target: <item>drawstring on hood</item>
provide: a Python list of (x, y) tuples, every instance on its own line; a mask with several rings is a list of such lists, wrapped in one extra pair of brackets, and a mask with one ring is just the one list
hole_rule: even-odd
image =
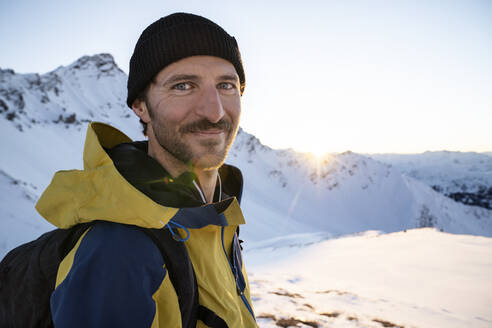
[[(192, 182), (200, 195), (203, 202), (205, 205), (207, 202), (203, 192), (198, 184), (194, 179)], [(217, 175), (219, 187), (218, 201), (220, 202), (222, 199), (222, 183), (219, 172), (217, 172)]]
[[(190, 233), (188, 229), (184, 226), (172, 220), (169, 220), (168, 224), (166, 226), (169, 230), (172, 235), (173, 239), (176, 241), (183, 242), (187, 241), (190, 237)], [(186, 233), (186, 237), (184, 238), (182, 238), (179, 234), (179, 233), (174, 232), (173, 227), (171, 226), (175, 226), (175, 227), (184, 229)]]

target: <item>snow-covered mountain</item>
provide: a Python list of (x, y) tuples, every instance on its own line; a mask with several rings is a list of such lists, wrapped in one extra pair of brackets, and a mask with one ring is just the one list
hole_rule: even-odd
[(86, 56), (82, 57), (67, 67), (60, 67), (53, 71), (43, 75), (35, 74), (16, 74), (12, 69), (0, 69), (0, 114), (6, 119), (12, 122), (15, 128), (21, 131), (38, 126), (50, 126), (54, 124), (69, 126), (80, 126), (84, 123), (96, 120), (116, 120), (120, 122), (131, 117), (130, 113), (125, 104), (126, 74), (120, 70), (114, 61), (112, 56), (108, 54), (101, 54), (92, 57)]
[(441, 151), (436, 152), (427, 152), (420, 154), (377, 154), (369, 155), (373, 158), (391, 165), (404, 174), (419, 180), (430, 186), (435, 190), (457, 201), (470, 205), (480, 206), (485, 208), (492, 209), (492, 153), (459, 152)]
[(267, 213), (271, 213), (266, 220), (250, 222), (244, 230), (250, 229), (259, 240), (270, 236), (284, 227), (293, 232), (326, 231), (334, 235), (338, 235), (368, 230), (397, 231), (418, 227), (435, 227), (448, 232), (490, 235), (492, 212), (482, 208), (462, 205), (433, 190), (420, 181), (404, 175), (390, 166), (362, 155), (349, 152), (328, 156), (320, 161), (306, 155), (287, 150), (273, 150), (260, 144), (253, 136), (241, 132), (228, 161), (242, 168), (247, 182), (245, 189), (245, 210), (249, 217), (258, 218)]
[[(335, 236), (369, 230), (391, 232), (418, 227), (434, 227), (447, 232), (492, 236), (492, 210), (460, 204), (444, 196), (408, 175), (402, 175), (398, 169), (366, 156), (349, 152), (329, 155), (319, 161), (310, 155), (287, 150), (274, 150), (264, 145), (252, 135), (241, 130), (228, 158), (228, 162), (242, 169), (245, 179), (243, 206), (248, 224), (241, 231), (243, 239), (254, 242), (296, 233), (323, 232)], [(140, 124), (125, 104), (126, 92), (126, 76), (116, 65), (110, 54), (83, 57), (66, 67), (60, 67), (46, 74), (17, 74), (9, 69), (0, 70), (0, 124), (2, 143), (0, 164), (2, 189), (0, 199), (1, 233), (0, 256), (21, 242), (29, 240), (49, 227), (32, 207), (56, 170), (82, 168), (82, 151), (86, 125), (92, 120), (110, 123), (134, 139), (142, 139)]]

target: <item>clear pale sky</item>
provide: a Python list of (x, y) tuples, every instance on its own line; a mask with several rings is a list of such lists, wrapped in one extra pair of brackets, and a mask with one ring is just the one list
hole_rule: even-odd
[(16, 1), (0, 0), (0, 68), (11, 68), (20, 73), (36, 72), (45, 73), (61, 65), (67, 65), (82, 56), (104, 52), (113, 54), (118, 65), (126, 72), (135, 43), (143, 29), (158, 18), (177, 11), (189, 12), (205, 16), (218, 23), (238, 40), (246, 72), (246, 88), (243, 98), (242, 127), (255, 135), (264, 143), (275, 148), (288, 148), (319, 153), (349, 150), (366, 153), (385, 152), (408, 153), (432, 150), (492, 151), (492, 1), (431, 1), (205, 1), (49, 1)]

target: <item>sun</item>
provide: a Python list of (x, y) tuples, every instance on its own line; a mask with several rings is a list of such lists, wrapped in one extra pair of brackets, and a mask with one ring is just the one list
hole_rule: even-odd
[(319, 148), (313, 147), (309, 149), (306, 152), (310, 154), (317, 160), (319, 160), (326, 156), (328, 153), (328, 151), (324, 148)]
[(322, 149), (317, 149), (315, 150), (311, 150), (311, 153), (318, 159), (320, 159), (326, 156), (329, 153), (326, 150)]

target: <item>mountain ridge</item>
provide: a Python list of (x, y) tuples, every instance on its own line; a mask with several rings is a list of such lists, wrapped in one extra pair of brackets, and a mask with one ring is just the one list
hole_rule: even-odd
[[(301, 153), (288, 149), (276, 150), (262, 144), (258, 138), (240, 129), (226, 162), (239, 167), (243, 172), (245, 182), (242, 205), (248, 223), (241, 231), (243, 239), (253, 242), (298, 233), (326, 232), (336, 236), (370, 230), (392, 232), (418, 227), (434, 227), (448, 232), (492, 236), (492, 211), (455, 202), (408, 175), (403, 174), (391, 165), (364, 155), (348, 151), (340, 154), (331, 154), (319, 159), (307, 153)], [(5, 192), (0, 196), (0, 215), (10, 218), (2, 223), (0, 256), (9, 249), (36, 236), (50, 227), (34, 210), (34, 203), (49, 182), (55, 171), (81, 168), (85, 130), (89, 121), (100, 121), (111, 124), (135, 140), (142, 139), (141, 126), (126, 105), (126, 75), (118, 67), (110, 55), (83, 56), (73, 63), (42, 75), (30, 74), (17, 74), (12, 70), (0, 70), (0, 130), (3, 136), (0, 169), (5, 175), (1, 183)], [(23, 197), (24, 193), (30, 193), (30, 199)]]
[(455, 200), (465, 204), (483, 207), (488, 209), (492, 209), (492, 157), (486, 153), (441, 151), (439, 152), (425, 152), (421, 154), (404, 155), (398, 154), (373, 154), (372, 157), (383, 162), (390, 164), (404, 174), (424, 182), (435, 190)]

